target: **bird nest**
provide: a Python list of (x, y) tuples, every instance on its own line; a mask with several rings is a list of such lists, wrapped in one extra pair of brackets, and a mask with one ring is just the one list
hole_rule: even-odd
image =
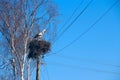
[(37, 56), (44, 55), (49, 51), (50, 51), (50, 42), (44, 41), (46, 40), (39, 40), (41, 41), (36, 40), (32, 40), (29, 44), (29, 51), (28, 58), (37, 58)]

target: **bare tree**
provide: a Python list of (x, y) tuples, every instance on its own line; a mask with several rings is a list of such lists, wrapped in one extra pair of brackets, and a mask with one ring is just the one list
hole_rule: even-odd
[[(25, 64), (27, 59), (26, 58), (28, 51), (28, 44), (32, 39), (34, 35), (40, 31), (45, 28), (47, 29), (47, 33), (50, 33), (46, 35), (45, 35), (44, 39), (45, 38), (48, 40), (52, 38), (55, 34), (56, 21), (56, 17), (58, 13), (57, 12), (57, 7), (53, 2), (52, 0), (12, 0), (14, 1), (8, 0), (0, 0), (0, 36), (2, 37), (0, 41), (1, 43), (0, 45), (2, 49), (0, 55), (5, 58), (8, 62), (9, 65), (3, 65), (6, 67), (11, 68), (12, 71), (8, 71), (9, 75), (13, 77), (14, 75), (14, 80), (22, 80), (29, 79), (30, 76), (27, 75), (25, 69), (26, 68), (28, 68), (27, 64)], [(3, 66), (2, 62), (1, 64), (0, 67)], [(52, 27), (49, 27), (49, 25), (52, 25)], [(3, 68), (5, 72), (5, 70), (7, 69)], [(49, 34), (53, 34), (54, 35), (49, 35)], [(4, 75), (6, 75), (5, 73)]]

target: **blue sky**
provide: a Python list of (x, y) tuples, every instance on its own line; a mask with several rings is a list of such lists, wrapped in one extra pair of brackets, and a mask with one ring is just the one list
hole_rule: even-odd
[[(61, 51), (56, 53), (56, 54), (48, 56), (45, 57), (46, 66), (42, 66), (41, 71), (41, 79), (44, 80), (120, 80), (120, 30), (120, 0), (100, 21), (88, 32), (73, 44)], [(79, 18), (56, 42), (52, 47), (52, 51), (55, 52), (59, 50), (68, 44), (76, 38), (87, 29), (105, 12), (116, 0), (93, 0), (93, 1), (87, 9)], [(69, 20), (68, 19), (71, 15), (76, 7), (78, 7), (79, 3), (83, 0), (54, 0), (57, 5), (58, 5), (58, 9), (60, 14), (58, 18), (59, 19), (58, 26), (58, 31), (62, 26), (63, 31), (80, 12), (89, 2), (91, 0), (84, 0), (82, 4), (81, 4), (73, 17)], [(68, 21), (67, 25), (63, 27), (63, 24), (67, 21)], [(57, 32), (57, 35), (61, 34), (59, 33), (61, 32)]]

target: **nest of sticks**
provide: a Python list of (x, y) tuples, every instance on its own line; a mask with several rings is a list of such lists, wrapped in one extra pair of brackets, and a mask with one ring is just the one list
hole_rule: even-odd
[(48, 42), (44, 40), (38, 40), (40, 41), (36, 40), (32, 40), (29, 44), (29, 51), (28, 58), (37, 58), (37, 56), (43, 55), (43, 56), (48, 52), (50, 51), (50, 42)]

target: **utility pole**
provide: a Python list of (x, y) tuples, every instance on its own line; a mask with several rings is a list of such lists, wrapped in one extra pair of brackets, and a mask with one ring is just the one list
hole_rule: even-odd
[(36, 76), (36, 80), (40, 80), (40, 69), (41, 63), (40, 65), (41, 61), (41, 56), (38, 56), (37, 59), (37, 63)]
[(41, 59), (45, 54), (46, 53), (49, 51), (50, 51), (50, 42), (48, 42), (42, 39), (42, 37), (44, 34), (46, 30), (45, 28), (44, 30), (39, 33), (35, 35), (34, 39), (29, 43), (29, 51), (28, 58), (33, 58), (37, 60), (37, 64), (36, 73), (36, 80), (40, 80), (40, 71), (41, 63)]
[[(40, 72), (41, 60), (41, 51), (39, 56), (37, 56), (37, 63), (36, 76), (36, 80), (40, 80)], [(44, 30), (39, 33), (40, 34), (35, 35), (35, 37), (33, 38), (35, 38), (39, 41), (43, 40), (42, 39), (42, 37), (46, 31), (46, 29), (44, 29)]]

